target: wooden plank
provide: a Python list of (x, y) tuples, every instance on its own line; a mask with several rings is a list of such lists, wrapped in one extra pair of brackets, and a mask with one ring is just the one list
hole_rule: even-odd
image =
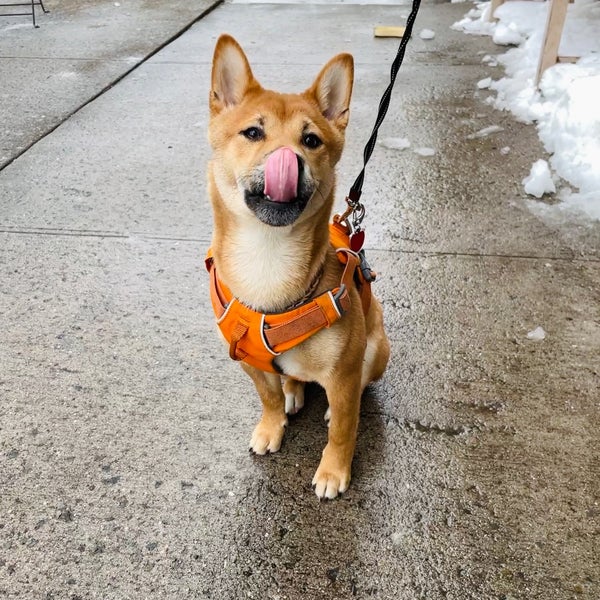
[(579, 59), (581, 57), (569, 56), (558, 56), (557, 58), (557, 62), (562, 63), (572, 63), (570, 64), (576, 63)]
[(374, 37), (395, 37), (399, 38), (403, 37), (406, 29), (404, 26), (376, 26), (374, 29)]
[(494, 17), (495, 12), (498, 7), (502, 4), (503, 4), (505, 0), (491, 0), (490, 11), (488, 15), (488, 21), (497, 21), (497, 18)]
[(535, 81), (537, 87), (544, 72), (547, 68), (556, 64), (558, 57), (558, 52), (563, 28), (566, 16), (569, 0), (550, 0), (550, 4), (548, 10), (548, 15), (545, 33)]
[(504, 3), (505, 0), (491, 0), (489, 13), (488, 14), (488, 21), (496, 21), (498, 20), (494, 15), (497, 8)]

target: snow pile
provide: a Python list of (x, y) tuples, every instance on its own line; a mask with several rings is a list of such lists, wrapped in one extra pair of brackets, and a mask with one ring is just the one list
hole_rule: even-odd
[(496, 24), (488, 21), (489, 8), (489, 3), (478, 3), (476, 8), (470, 10), (463, 19), (455, 23), (451, 27), (451, 29), (462, 31), (469, 34), (478, 35), (493, 35)]
[(435, 36), (435, 32), (432, 30), (428, 29), (424, 29), (420, 32), (419, 36), (421, 39), (428, 40), (433, 39)]
[(547, 161), (540, 159), (533, 164), (530, 173), (522, 182), (526, 193), (534, 196), (540, 198), (547, 193), (554, 193), (556, 190)]
[(520, 45), (524, 40), (524, 38), (519, 31), (516, 25), (512, 22), (507, 25), (500, 22), (495, 28), (492, 38), (494, 42), (499, 45)]
[[(558, 193), (568, 207), (575, 207), (600, 221), (600, 34), (600, 3), (593, 0), (576, 0), (569, 7), (561, 42), (560, 56), (580, 56), (576, 64), (559, 64), (546, 70), (537, 90), (534, 84), (546, 22), (549, 2), (514, 1), (503, 4), (496, 11), (497, 23), (487, 22), (489, 3), (480, 3), (451, 28), (477, 35), (491, 35), (496, 43), (518, 45), (497, 57), (484, 56), (483, 61), (492, 66), (497, 62), (504, 66), (506, 76), (496, 81), (481, 80), (477, 88), (494, 90), (497, 95), (486, 100), (500, 110), (509, 110), (524, 122), (536, 122), (540, 138), (550, 156), (550, 165), (556, 174), (579, 190), (575, 192), (567, 187)], [(529, 189), (538, 189), (537, 184), (543, 181), (546, 192), (550, 191), (549, 178), (538, 174), (539, 166), (535, 163), (529, 178), (525, 178)]]

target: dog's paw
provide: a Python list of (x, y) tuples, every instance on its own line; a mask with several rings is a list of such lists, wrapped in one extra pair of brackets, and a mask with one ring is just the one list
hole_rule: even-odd
[(276, 452), (280, 449), (287, 421), (279, 422), (267, 422), (262, 419), (255, 428), (250, 441), (250, 450), (259, 455), (263, 455), (268, 452), (272, 453)]
[(334, 468), (332, 465), (324, 464), (326, 459), (322, 459), (313, 479), (312, 484), (314, 486), (316, 495), (320, 498), (334, 499), (340, 494), (347, 490), (350, 480), (350, 469)]
[(285, 410), (286, 414), (293, 415), (298, 413), (304, 407), (304, 383), (290, 378), (286, 380), (283, 387), (285, 396)]

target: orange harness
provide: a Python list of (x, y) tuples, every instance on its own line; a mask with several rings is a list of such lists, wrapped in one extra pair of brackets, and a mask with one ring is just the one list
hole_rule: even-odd
[(345, 266), (339, 286), (284, 312), (264, 314), (253, 310), (240, 302), (218, 278), (211, 249), (209, 249), (205, 263), (209, 273), (211, 302), (221, 332), (229, 344), (229, 354), (232, 359), (242, 361), (264, 371), (280, 373), (273, 361), (276, 356), (298, 345), (325, 327), (329, 327), (344, 315), (350, 307), (349, 286), (356, 285), (360, 293), (364, 313), (368, 311), (371, 297), (370, 284), (374, 274), (368, 279), (363, 275), (361, 257), (349, 249), (349, 236), (347, 228), (342, 223), (331, 223), (330, 228), (330, 243), (336, 250), (338, 258)]

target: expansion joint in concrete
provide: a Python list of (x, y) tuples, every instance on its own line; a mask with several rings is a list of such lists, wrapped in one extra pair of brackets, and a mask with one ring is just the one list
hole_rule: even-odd
[(25, 146), (5, 163), (0, 166), (0, 173), (16, 160), (27, 152), (39, 142), (52, 133), (72, 117), (105, 93), (145, 63), (164, 48), (176, 40), (187, 31), (195, 24), (219, 6), (225, 0), (216, 0), (213, 4), (203, 11), (190, 22), (175, 33), (140, 60), (136, 62), (133, 66), (117, 77), (99, 91), (66, 115), (58, 122), (31, 142)]
[[(16, 227), (0, 224), (0, 233), (13, 235), (51, 236), (116, 239), (141, 239), (150, 241), (173, 242), (209, 245), (211, 240), (193, 237), (154, 234), (150, 233), (109, 231), (80, 229), (40, 228), (30, 228)], [(387, 253), (394, 255), (411, 255), (433, 257), (496, 259), (565, 262), (570, 263), (600, 263), (600, 257), (567, 257), (543, 255), (473, 252), (443, 251), (433, 251), (406, 249), (370, 248), (366, 251)]]

